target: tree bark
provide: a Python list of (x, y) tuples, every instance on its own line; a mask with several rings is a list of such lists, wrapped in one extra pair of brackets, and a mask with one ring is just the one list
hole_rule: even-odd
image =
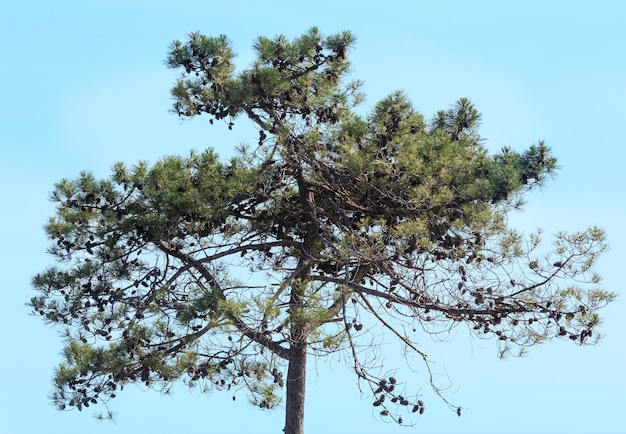
[(306, 340), (301, 340), (298, 342), (293, 343), (290, 349), (290, 355), (286, 386), (286, 420), (284, 430), (285, 434), (304, 434), (304, 411), (305, 395), (306, 373)]

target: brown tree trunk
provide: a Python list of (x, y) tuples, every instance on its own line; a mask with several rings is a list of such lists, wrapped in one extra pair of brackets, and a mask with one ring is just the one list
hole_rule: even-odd
[(304, 434), (304, 411), (305, 395), (306, 373), (306, 340), (293, 343), (290, 349), (290, 355), (286, 386), (286, 419), (284, 431), (285, 434)]
[[(302, 319), (295, 314), (303, 309), (304, 285), (294, 280), (291, 284), (291, 289), (289, 305), (291, 331), (290, 336), (289, 362), (286, 385), (286, 409), (284, 434), (304, 434), (304, 415), (306, 372), (307, 342), (307, 330), (308, 324), (304, 324)], [(305, 234), (301, 248), (298, 266), (299, 272), (297, 277), (301, 279), (308, 277), (312, 261), (317, 255), (313, 246), (318, 236), (318, 227), (314, 219), (313, 198), (300, 171), (297, 175), (302, 211), (301, 219), (305, 224)]]

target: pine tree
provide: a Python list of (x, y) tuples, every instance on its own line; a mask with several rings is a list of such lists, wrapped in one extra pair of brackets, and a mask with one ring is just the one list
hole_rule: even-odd
[(540, 185), (557, 169), (556, 160), (542, 141), (519, 153), (507, 148), (490, 156), (479, 134), (480, 114), (468, 99), (462, 99), (427, 122), (402, 92), (395, 92), (377, 103), (368, 117), (354, 110), (362, 98), (359, 81), (348, 82), (348, 53), (356, 40), (348, 31), (325, 37), (314, 27), (295, 40), (259, 38), (254, 47), (259, 58), (247, 69), (235, 73), (231, 44), (225, 36), (209, 37), (193, 32), (186, 42), (174, 41), (166, 62), (183, 72), (172, 90), (175, 112), (183, 118), (205, 115), (211, 124), (222, 120), (232, 129), (237, 122), (252, 121), (259, 133), (252, 146), (241, 146), (229, 161), (221, 161), (213, 150), (166, 157), (154, 164), (116, 164), (109, 179), (99, 180), (89, 173), (57, 183), (51, 197), (59, 207), (45, 228), (53, 243), (50, 252), (62, 263), (32, 278), (39, 295), (30, 300), (33, 311), (65, 330), (65, 361), (56, 369), (53, 399), (60, 409), (105, 404), (130, 382), (167, 390), (177, 379), (209, 389), (246, 390), (259, 408), (274, 408), (286, 388), (286, 434), (303, 434), (306, 358), (344, 352), (361, 384), (368, 385), (382, 417), (402, 423), (403, 412), (424, 412), (420, 396), (401, 396), (397, 380), (363, 361), (359, 343), (370, 343), (371, 333), (386, 333), (419, 358), (430, 373), (429, 359), (419, 350), (414, 329), (436, 333), (462, 323), (480, 338), (495, 338), (501, 353), (516, 352), (558, 336), (585, 345), (597, 341), (598, 310), (615, 297), (597, 286), (601, 278), (592, 270), (598, 255), (606, 249), (604, 232), (596, 227), (574, 234), (558, 233), (553, 251), (546, 255), (538, 233), (524, 236), (507, 226), (507, 214), (521, 206), (524, 194)]

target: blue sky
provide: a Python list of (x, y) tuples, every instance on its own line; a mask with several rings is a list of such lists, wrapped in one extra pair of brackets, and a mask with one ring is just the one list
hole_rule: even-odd
[[(281, 33), (293, 38), (313, 25), (328, 33), (348, 29), (359, 39), (352, 55), (353, 77), (365, 80), (365, 112), (391, 91), (401, 88), (427, 117), (462, 97), (469, 97), (483, 114), (482, 134), (491, 151), (508, 145), (519, 151), (544, 138), (563, 166), (557, 178), (530, 196), (524, 213), (510, 217), (512, 224), (527, 231), (542, 226), (548, 236), (561, 229), (575, 231), (596, 223), (606, 229), (611, 248), (598, 265), (605, 287), (621, 294), (617, 301), (602, 311), (604, 339), (597, 346), (581, 348), (559, 340), (532, 349), (526, 358), (498, 360), (494, 341), (472, 341), (461, 329), (446, 342), (435, 342), (427, 335), (418, 343), (431, 358), (439, 378), (451, 382), (446, 396), (465, 409), (460, 419), (416, 380), (410, 385), (423, 391), (428, 411), (414, 420), (415, 430), (378, 421), (368, 396), (361, 397), (349, 372), (338, 359), (311, 362), (305, 422), (308, 434), (323, 432), (395, 433), (424, 432), (453, 433), (554, 433), (623, 432), (626, 379), (626, 323), (623, 276), (626, 248), (624, 174), (626, 139), (622, 131), (626, 116), (626, 4), (620, 1), (473, 1), (298, 2), (121, 0), (97, 1), (18, 1), (0, 4), (0, 39), (3, 43), (0, 73), (0, 172), (3, 200), (0, 225), (3, 229), (0, 337), (4, 348), (0, 362), (0, 433), (226, 432), (278, 433), (283, 428), (283, 411), (263, 412), (222, 392), (203, 395), (179, 387), (171, 397), (129, 386), (113, 404), (118, 416), (114, 422), (97, 422), (90, 411), (58, 413), (48, 401), (53, 366), (58, 363), (62, 346), (56, 332), (28, 313), (24, 304), (33, 294), (29, 277), (51, 264), (42, 227), (53, 210), (47, 199), (54, 182), (87, 169), (104, 178), (115, 161), (157, 160), (160, 156), (213, 146), (225, 156), (239, 143), (256, 139), (243, 129), (230, 132), (201, 118), (183, 124), (170, 112), (169, 89), (177, 75), (162, 64), (170, 42), (196, 30), (212, 35), (227, 34), (234, 44), (240, 67), (250, 64), (254, 37)], [(389, 368), (403, 367), (402, 357), (389, 345), (383, 348)]]

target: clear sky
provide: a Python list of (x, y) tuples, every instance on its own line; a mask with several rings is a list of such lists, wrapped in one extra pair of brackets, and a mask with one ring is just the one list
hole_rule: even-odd
[[(62, 345), (56, 331), (29, 314), (25, 304), (33, 294), (29, 278), (52, 263), (42, 227), (53, 211), (47, 199), (54, 182), (87, 169), (104, 178), (115, 161), (155, 160), (164, 155), (212, 146), (226, 156), (238, 142), (256, 140), (242, 129), (231, 132), (202, 118), (183, 123), (170, 113), (169, 90), (177, 74), (163, 66), (169, 42), (197, 30), (210, 35), (226, 34), (235, 45), (240, 68), (250, 64), (254, 37), (281, 33), (291, 38), (316, 25), (326, 34), (347, 29), (359, 38), (352, 56), (354, 78), (365, 80), (365, 112), (390, 91), (402, 88), (426, 117), (464, 97), (469, 97), (483, 114), (482, 133), (490, 150), (508, 146), (520, 151), (543, 138), (553, 149), (562, 168), (556, 179), (530, 197), (524, 213), (512, 217), (511, 222), (527, 231), (542, 226), (548, 236), (561, 229), (574, 231), (596, 223), (607, 230), (611, 249), (598, 264), (606, 287), (621, 294), (617, 301), (602, 311), (604, 339), (596, 347), (581, 347), (559, 340), (532, 349), (526, 358), (498, 360), (494, 341), (475, 341), (459, 330), (448, 342), (436, 342), (424, 335), (419, 343), (435, 363), (434, 370), (452, 384), (446, 396), (464, 409), (461, 419), (430, 393), (427, 384), (409, 383), (423, 392), (428, 410), (409, 429), (378, 421), (368, 396), (360, 397), (354, 378), (340, 360), (311, 362), (305, 421), (307, 434), (344, 432), (361, 434), (429, 432), (444, 433), (625, 433), (626, 323), (624, 275), (626, 253), (625, 206), (626, 114), (626, 4), (620, 0), (560, 1), (300, 1), (12, 0), (0, 4), (0, 172), (2, 191), (0, 226), (3, 230), (0, 262), (2, 301), (0, 305), (0, 432), (29, 434), (214, 432), (219, 433), (281, 433), (284, 408), (263, 412), (226, 393), (197, 394), (180, 386), (171, 397), (129, 386), (112, 404), (117, 414), (115, 422), (97, 422), (90, 411), (58, 412), (48, 400), (53, 367), (59, 362)], [(403, 367), (402, 357), (387, 346), (384, 353), (389, 368)]]

